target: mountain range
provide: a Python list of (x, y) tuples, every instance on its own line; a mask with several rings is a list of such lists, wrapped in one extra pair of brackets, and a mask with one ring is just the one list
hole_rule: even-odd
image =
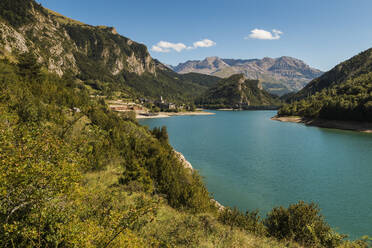
[(208, 57), (203, 60), (194, 60), (181, 63), (176, 66), (170, 66), (175, 72), (183, 74), (193, 72), (216, 76), (218, 77), (225, 78), (235, 74), (243, 73), (247, 78), (260, 80), (260, 84), (262, 84), (263, 88), (273, 94), (282, 95), (292, 92), (296, 92), (300, 90), (309, 82), (313, 79), (322, 75), (322, 71), (312, 68), (299, 59), (284, 56), (279, 58), (270, 58), (266, 57), (262, 59), (222, 59), (218, 57)]

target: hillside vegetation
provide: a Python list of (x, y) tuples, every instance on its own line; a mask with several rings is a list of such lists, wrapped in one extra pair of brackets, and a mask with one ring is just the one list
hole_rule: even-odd
[(199, 84), (199, 85), (204, 86), (208, 88), (209, 87), (215, 86), (221, 79), (221, 78), (213, 76), (206, 75), (197, 73), (190, 72), (192, 73), (180, 74), (178, 74), (180, 78), (186, 81), (188, 81)]
[(368, 73), (372, 71), (372, 48), (371, 48), (339, 64), (329, 71), (325, 73), (321, 76), (317, 78), (312, 81), (305, 87), (300, 91), (292, 96), (287, 100), (291, 101), (300, 100), (317, 93), (326, 88), (339, 84), (344, 83), (349, 80), (356, 78), (364, 74)]
[(208, 89), (196, 102), (199, 106), (206, 108), (223, 108), (246, 109), (253, 109), (274, 108), (280, 105), (280, 101), (279, 98), (274, 96), (263, 90), (259, 86), (259, 81), (246, 79), (244, 75), (240, 74), (236, 74), (226, 79), (223, 79), (214, 86)]
[(281, 116), (300, 116), (312, 118), (353, 121), (361, 121), (372, 122), (372, 49), (370, 49), (342, 63), (312, 82), (301, 91), (293, 96), (289, 96), (289, 101), (293, 102), (283, 106), (278, 113)]

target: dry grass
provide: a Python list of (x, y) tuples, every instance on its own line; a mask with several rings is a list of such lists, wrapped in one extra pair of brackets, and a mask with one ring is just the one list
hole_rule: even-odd
[[(151, 245), (155, 245), (155, 247), (196, 247), (207, 248), (230, 247), (264, 248), (301, 247), (295, 244), (286, 242), (278, 242), (277, 240), (265, 237), (261, 237), (247, 233), (236, 228), (232, 229), (228, 226), (223, 225), (217, 221), (215, 214), (211, 213), (200, 214), (196, 215), (176, 210), (168, 206), (165, 199), (161, 199), (158, 205), (158, 210), (155, 219), (141, 229), (136, 231), (135, 234), (144, 240), (151, 241)], [(89, 172), (85, 176), (85, 187), (92, 189), (97, 192), (102, 192), (106, 189), (109, 190), (113, 185), (117, 184), (119, 178), (123, 170), (113, 164), (102, 171)], [(128, 193), (127, 195), (130, 199), (139, 195), (143, 195), (143, 193)], [(144, 197), (148, 198), (152, 196), (147, 195)]]
[(54, 16), (59, 23), (64, 24), (70, 24), (83, 25), (87, 25), (79, 21), (75, 20), (72, 19), (64, 16), (52, 10), (45, 8), (48, 12), (50, 14)]

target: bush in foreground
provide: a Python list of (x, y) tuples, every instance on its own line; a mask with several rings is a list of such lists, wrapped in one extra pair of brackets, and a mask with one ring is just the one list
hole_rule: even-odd
[(278, 239), (283, 239), (292, 240), (309, 247), (337, 247), (342, 243), (342, 239), (346, 236), (338, 234), (332, 230), (330, 226), (325, 222), (324, 218), (320, 213), (319, 207), (313, 203), (308, 204), (301, 201), (299, 203), (290, 205), (288, 208), (278, 207), (273, 209), (267, 216), (264, 223), (270, 236), (276, 237)]
[(218, 218), (218, 219), (221, 223), (225, 225), (230, 226), (231, 229), (235, 227), (248, 232), (251, 233), (262, 236), (266, 235), (266, 231), (265, 227), (262, 222), (258, 211), (254, 211), (252, 212), (246, 211), (246, 213), (245, 214), (241, 212), (236, 208), (230, 209), (231, 208), (226, 208), (220, 212)]

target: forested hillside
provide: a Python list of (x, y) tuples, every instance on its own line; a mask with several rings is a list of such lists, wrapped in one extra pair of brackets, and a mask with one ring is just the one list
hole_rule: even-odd
[(321, 76), (313, 80), (300, 91), (288, 99), (290, 101), (300, 100), (321, 91), (322, 89), (329, 88), (332, 86), (343, 83), (351, 79), (353, 79), (372, 71), (372, 48), (371, 48), (339, 64), (329, 71), (325, 73)]
[(289, 97), (290, 104), (285, 105), (280, 109), (278, 114), (282, 116), (297, 115), (312, 118), (316, 118), (336, 120), (363, 121), (372, 122), (372, 49), (370, 49), (340, 64), (319, 78), (313, 81), (301, 91), (293, 96)]
[(207, 108), (228, 108), (241, 109), (272, 108), (281, 104), (279, 98), (270, 94), (259, 87), (259, 80), (250, 80), (246, 78), (243, 74), (237, 74), (225, 79), (221, 79), (216, 85), (210, 88), (196, 101), (197, 105)]

